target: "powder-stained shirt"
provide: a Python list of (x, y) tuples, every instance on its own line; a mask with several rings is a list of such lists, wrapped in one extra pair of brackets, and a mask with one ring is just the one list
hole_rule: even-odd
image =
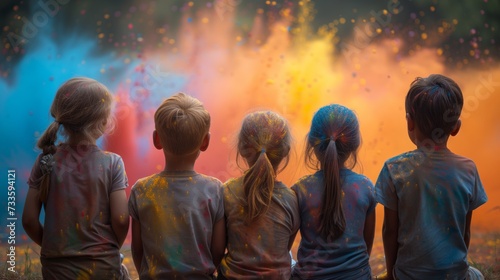
[(398, 241), (398, 251), (395, 266), (395, 275), (400, 279), (465, 279), (468, 268), (467, 257), (467, 249), (464, 239), (467, 213), (475, 209), (487, 201), (487, 197), (479, 177), (477, 169), (473, 161), (453, 153), (447, 149), (428, 151), (418, 149), (400, 155), (386, 161), (377, 181), (376, 188), (377, 200), (387, 208), (397, 211), (399, 218)]
[(298, 230), (300, 222), (298, 212), (297, 200), (293, 191), (280, 182), (275, 182), (271, 202), (266, 213), (257, 220), (248, 225), (245, 221), (244, 210), (246, 203), (243, 185), (243, 177), (236, 179), (232, 179), (224, 184), (224, 203), (228, 236), (227, 253), (223, 259), (219, 269), (225, 278), (230, 279), (290, 279), (291, 269), (291, 258), (288, 247), (291, 237), (295, 235)]
[[(95, 279), (112, 279), (120, 277), (120, 266), (119, 245), (111, 225), (110, 200), (110, 193), (125, 189), (128, 183), (121, 157), (113, 153), (103, 151), (94, 145), (71, 146), (63, 144), (58, 146), (54, 155), (55, 164), (51, 173), (49, 190), (45, 210), (44, 226), (41, 250), (41, 261), (43, 265), (43, 274), (45, 278), (66, 279), (75, 279), (79, 277)], [(35, 163), (28, 181), (29, 187), (39, 190), (39, 180), (42, 174), (39, 155)]]
[(217, 179), (190, 171), (169, 172), (165, 171), (139, 180), (133, 186), (129, 200), (129, 209), (131, 217), (140, 223), (142, 245), (143, 243), (143, 256), (139, 273), (141, 279), (210, 279), (215, 270), (210, 249), (214, 224), (224, 218), (222, 183)]
[(346, 224), (344, 233), (337, 239), (329, 242), (323, 238), (319, 230), (321, 207), (323, 203), (324, 189), (324, 171), (320, 171), (302, 178), (291, 188), (297, 193), (301, 218), (300, 232), (302, 237), (297, 254), (297, 262), (292, 274), (299, 279), (371, 279), (371, 270), (369, 264), (369, 257), (363, 233), (366, 217), (374, 211), (376, 204), (373, 185), (369, 179), (348, 169), (340, 169), (343, 196), (342, 203)]

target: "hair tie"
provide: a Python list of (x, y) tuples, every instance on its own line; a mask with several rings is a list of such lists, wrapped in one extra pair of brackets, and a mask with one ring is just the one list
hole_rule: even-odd
[(55, 162), (53, 155), (49, 153), (42, 156), (40, 160), (40, 167), (43, 175), (51, 173)]
[(262, 148), (261, 151), (261, 153), (266, 153), (266, 149), (264, 148)]

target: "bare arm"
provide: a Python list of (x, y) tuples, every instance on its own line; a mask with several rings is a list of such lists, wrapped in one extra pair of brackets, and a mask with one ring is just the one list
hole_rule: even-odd
[(364, 239), (367, 249), (368, 256), (369, 255), (371, 255), (373, 244), (375, 232), (376, 217), (375, 210), (373, 210), (366, 218), (364, 226), (364, 229), (363, 233)]
[(118, 242), (121, 248), (127, 235), (129, 226), (129, 215), (128, 210), (127, 199), (126, 194), (124, 189), (115, 191), (110, 194), (110, 200), (111, 222), (112, 228), (117, 238)]
[(299, 231), (295, 232), (292, 236), (291, 234), (288, 245), (288, 250), (291, 250), (292, 247), (295, 239), (298, 232)]
[(467, 213), (466, 220), (466, 225), (465, 230), (464, 239), (467, 249), (469, 248), (470, 240), (470, 231), (472, 216), (473, 211), (471, 209), (471, 211)]
[(132, 219), (132, 240), (131, 245), (133, 261), (138, 273), (140, 273), (142, 260), (143, 256), (143, 247), (141, 234), (141, 230), (139, 221)]
[(211, 248), (210, 248), (213, 259), (213, 262), (216, 267), (218, 267), (224, 255), (225, 250), (226, 246), (226, 229), (225, 218), (221, 218), (214, 226), (211, 243)]
[(43, 227), (39, 220), (42, 204), (39, 198), (39, 191), (33, 188), (29, 188), (25, 202), (22, 218), (23, 227), (28, 236), (37, 244), (41, 246), (42, 242), (43, 234)]
[(384, 212), (383, 233), (382, 231), (386, 263), (387, 274), (389, 279), (394, 279), (393, 272), (393, 268), (395, 264), (397, 258), (398, 246), (398, 226), (399, 228), (398, 212), (385, 207)]

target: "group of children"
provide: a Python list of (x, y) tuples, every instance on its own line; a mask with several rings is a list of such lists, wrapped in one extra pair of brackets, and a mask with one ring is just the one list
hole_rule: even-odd
[[(165, 154), (164, 171), (136, 181), (127, 203), (126, 190), (128, 183), (121, 156), (98, 149), (95, 141), (112, 127), (112, 96), (103, 84), (87, 78), (75, 78), (68, 81), (58, 90), (50, 111), (54, 119), (37, 143), (42, 151), (31, 172), (23, 216), (23, 225), (30, 238), (41, 247), (40, 257), (44, 279), (127, 279), (128, 273), (121, 263), (119, 251), (127, 234), (131, 216), (133, 261), (141, 279), (373, 279), (369, 261), (375, 230), (375, 207), (378, 202), (384, 206), (383, 240), (386, 259), (387, 274), (378, 278), (396, 279), (483, 279), (481, 273), (467, 264), (472, 211), (486, 202), (487, 198), (475, 165), (471, 160), (452, 153), (447, 147), (448, 138), (457, 134), (461, 124), (460, 117), (463, 101), (461, 90), (453, 80), (440, 74), (413, 81), (406, 97), (406, 117), (409, 137), (417, 149), (386, 160), (375, 186), (365, 176), (353, 172), (361, 139), (357, 117), (352, 110), (337, 104), (322, 107), (315, 114), (307, 137), (305, 153), (306, 165), (318, 171), (302, 178), (290, 188), (276, 179), (276, 175), (287, 166), (291, 144), (291, 134), (286, 120), (273, 111), (260, 111), (248, 114), (244, 119), (238, 137), (237, 154), (248, 166), (242, 176), (222, 183), (218, 179), (195, 172), (194, 165), (200, 153), (208, 148), (210, 140), (210, 115), (199, 100), (181, 93), (171, 96), (162, 103), (155, 113), (154, 146)], [(290, 249), (299, 230), (301, 235), (296, 264), (292, 267)], [(65, 141), (55, 146), (59, 132), (65, 136)], [(42, 205), (46, 211), (43, 224), (39, 221)]]

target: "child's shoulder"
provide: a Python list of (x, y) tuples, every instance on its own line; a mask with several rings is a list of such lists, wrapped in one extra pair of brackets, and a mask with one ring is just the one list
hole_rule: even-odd
[(297, 180), (291, 187), (291, 191), (292, 190), (296, 193), (303, 192), (307, 192), (307, 188), (313, 187), (321, 183), (322, 177), (322, 171), (317, 171), (316, 173), (305, 175)]
[(286, 196), (290, 196), (290, 195), (295, 197), (295, 193), (292, 189), (282, 182), (280, 181), (276, 181), (275, 184), (274, 188), (274, 192), (282, 196), (284, 195)]
[(419, 150), (417, 148), (416, 150), (408, 151), (392, 157), (386, 160), (386, 164), (392, 164), (407, 163), (415, 160), (425, 156), (425, 154)]
[(468, 158), (454, 153), (446, 149), (438, 151), (426, 151), (417, 149), (415, 150), (409, 151), (395, 156), (386, 160), (385, 164), (390, 168), (394, 166), (405, 165), (417, 165), (422, 163), (427, 160), (431, 161), (444, 159), (451, 165), (467, 168), (475, 168), (475, 164), (474, 161)]
[(200, 179), (204, 183), (208, 185), (210, 185), (218, 187), (222, 187), (223, 183), (217, 178), (207, 175), (199, 173), (197, 173), (197, 180), (200, 181)]
[(308, 174), (303, 176), (296, 181), (294, 185), (302, 184), (306, 184), (312, 182), (316, 182), (321, 176), (321, 172), (323, 171), (318, 171), (312, 174)]
[(227, 181), (223, 183), (224, 188), (227, 188), (232, 186), (237, 185), (243, 184), (243, 177), (244, 179), (243, 175), (242, 177), (231, 178), (227, 180)]
[(139, 178), (133, 186), (132, 189), (133, 190), (137, 191), (148, 186), (159, 183), (160, 175), (157, 173), (150, 175), (145, 177)]
[(68, 153), (82, 158), (88, 160), (97, 161), (103, 164), (120, 165), (124, 165), (122, 157), (119, 154), (105, 150), (103, 150), (96, 145), (82, 146), (71, 146), (66, 144), (62, 144), (58, 146), (58, 151), (61, 151), (61, 155), (64, 157)]
[(341, 175), (344, 179), (344, 181), (365, 185), (372, 186), (373, 184), (371, 180), (366, 176), (362, 174), (355, 172), (350, 169), (345, 168), (341, 170)]

